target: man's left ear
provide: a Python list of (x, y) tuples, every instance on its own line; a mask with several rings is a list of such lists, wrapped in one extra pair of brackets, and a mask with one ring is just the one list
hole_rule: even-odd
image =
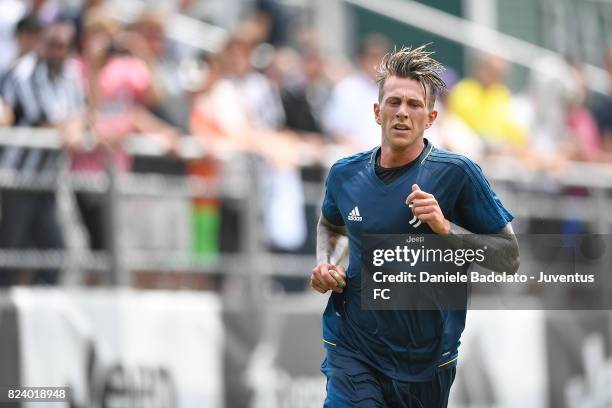
[(439, 111), (433, 110), (428, 114), (428, 123), (426, 124), (426, 128), (430, 128), (436, 119)]

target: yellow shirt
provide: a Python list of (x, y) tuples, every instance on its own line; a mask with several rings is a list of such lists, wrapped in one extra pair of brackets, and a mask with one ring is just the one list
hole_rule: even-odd
[(504, 85), (498, 84), (485, 88), (474, 79), (468, 78), (462, 80), (454, 87), (449, 96), (448, 104), (449, 110), (461, 118), (477, 133), (486, 141), (493, 144), (506, 143), (516, 145), (524, 145), (527, 140), (527, 133), (518, 122), (512, 118), (510, 107), (511, 93)]

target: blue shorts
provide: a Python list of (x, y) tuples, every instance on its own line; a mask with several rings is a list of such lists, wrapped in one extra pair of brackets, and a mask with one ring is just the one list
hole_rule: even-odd
[(404, 382), (392, 379), (375, 370), (362, 362), (352, 358), (343, 356), (328, 349), (321, 370), (327, 377), (327, 396), (323, 408), (446, 408), (448, 403), (450, 389), (455, 377), (456, 367), (439, 370), (432, 381), (418, 382)]

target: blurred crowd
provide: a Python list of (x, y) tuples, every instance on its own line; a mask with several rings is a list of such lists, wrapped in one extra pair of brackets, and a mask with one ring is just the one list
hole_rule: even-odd
[[(276, 0), (254, 0), (232, 27), (222, 48), (216, 51), (204, 51), (168, 36), (169, 12), (215, 23), (199, 1), (177, 0), (171, 10), (145, 9), (129, 21), (119, 21), (105, 0), (86, 0), (78, 7), (64, 7), (56, 0), (0, 0), (0, 126), (52, 127), (59, 130), (74, 172), (102, 172), (110, 161), (122, 172), (133, 172), (133, 159), (121, 145), (126, 136), (143, 133), (173, 152), (183, 134), (200, 137), (209, 154), (204, 159), (186, 163), (187, 172), (208, 179), (220, 178), (219, 158), (232, 151), (247, 152), (258, 158), (254, 170), (261, 181), (264, 229), (271, 249), (282, 251), (298, 251), (305, 246), (309, 234), (302, 187), (304, 158), (321, 158), (331, 145), (347, 153), (369, 149), (379, 144), (380, 131), (373, 118), (373, 104), (378, 98), (374, 66), (394, 45), (394, 41), (375, 33), (360, 41), (351, 62), (322, 48), (319, 33), (291, 16)], [(436, 146), (463, 153), (476, 160), (497, 155), (512, 155), (529, 168), (555, 173), (562, 172), (569, 161), (612, 162), (612, 91), (606, 95), (590, 94), (585, 84), (585, 73), (579, 62), (544, 57), (536, 60), (525, 89), (513, 93), (506, 84), (512, 66), (499, 57), (475, 54), (469, 75), (460, 79), (452, 66), (444, 74), (449, 90), (437, 101), (438, 120), (426, 135)], [(65, 245), (57, 218), (54, 193), (1, 189), (0, 248), (62, 249)], [(110, 246), (104, 204), (98, 197), (78, 192), (76, 199), (93, 250), (105, 250)], [(0, 151), (0, 167), (36, 174), (50, 170), (50, 153), (4, 146)], [(193, 202), (204, 235), (217, 234), (221, 202), (204, 198)], [(32, 278), (34, 282), (56, 282), (56, 271), (41, 271)], [(607, 69), (612, 84), (612, 49), (607, 56)], [(0, 274), (0, 283), (15, 283), (10, 274)], [(398, 45), (411, 42), (403, 37)]]

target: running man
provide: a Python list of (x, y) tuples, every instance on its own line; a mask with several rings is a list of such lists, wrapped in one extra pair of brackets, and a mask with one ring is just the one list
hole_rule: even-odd
[[(317, 265), (311, 273), (311, 287), (321, 293), (332, 292), (323, 316), (323, 340), (327, 353), (321, 369), (327, 378), (326, 408), (365, 407), (435, 408), (447, 406), (451, 386), (454, 380), (461, 334), (465, 325), (466, 311), (387, 311), (361, 310), (360, 287), (362, 234), (438, 234), (454, 245), (488, 247), (485, 266), (493, 271), (515, 273), (519, 266), (518, 245), (510, 223), (513, 218), (492, 190), (479, 167), (466, 157), (436, 149), (423, 135), (436, 119), (435, 99), (445, 88), (441, 75), (443, 68), (422, 45), (415, 49), (402, 49), (385, 56), (377, 69), (378, 102), (374, 104), (374, 118), (381, 128), (381, 145), (372, 150), (342, 159), (333, 165), (327, 178), (321, 216), (317, 231)], [(345, 274), (336, 257), (342, 250), (348, 236), (349, 265)], [(409, 224), (415, 215), (421, 222)]]

